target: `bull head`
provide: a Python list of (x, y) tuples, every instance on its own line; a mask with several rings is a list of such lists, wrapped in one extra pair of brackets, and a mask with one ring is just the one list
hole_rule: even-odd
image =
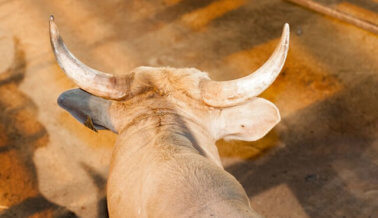
[(285, 62), (289, 46), (289, 25), (285, 24), (280, 42), (267, 62), (256, 71), (245, 77), (229, 81), (214, 81), (209, 78), (208, 74), (192, 68), (185, 68), (181, 69), (167, 68), (139, 67), (127, 74), (118, 76), (98, 71), (89, 67), (76, 58), (67, 48), (62, 39), (51, 15), (50, 22), (50, 32), (51, 42), (57, 61), (66, 74), (70, 78), (79, 86), (81, 90), (72, 90), (62, 94), (58, 100), (59, 105), (68, 111), (83, 123), (90, 117), (93, 121), (96, 128), (100, 129), (107, 128), (117, 133), (122, 126), (121, 117), (115, 117), (111, 113), (115, 108), (120, 109), (122, 103), (128, 101), (134, 97), (142, 94), (148, 90), (154, 90), (159, 96), (163, 96), (174, 105), (182, 105), (176, 103), (190, 99), (191, 105), (196, 104), (194, 110), (208, 111), (210, 116), (214, 118), (211, 122), (209, 132), (215, 133), (214, 138), (236, 139), (250, 141), (259, 139), (267, 133), (280, 119), (279, 111), (272, 102), (256, 97), (271, 85), (279, 74)]

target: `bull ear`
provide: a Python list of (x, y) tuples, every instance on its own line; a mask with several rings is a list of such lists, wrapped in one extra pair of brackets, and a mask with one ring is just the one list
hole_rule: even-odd
[(222, 138), (226, 140), (234, 140), (253, 141), (257, 140), (261, 138), (271, 130), (280, 120), (280, 115), (279, 111), (276, 106), (272, 103), (264, 99), (256, 97), (252, 99), (245, 104), (227, 108), (223, 109), (217, 121), (218, 131), (218, 139)]
[(80, 89), (73, 89), (64, 92), (59, 96), (57, 101), (60, 106), (67, 111), (80, 122), (89, 128), (95, 131), (103, 129), (107, 129), (117, 132), (111, 123), (110, 118), (108, 111), (111, 104), (111, 101), (90, 94)]

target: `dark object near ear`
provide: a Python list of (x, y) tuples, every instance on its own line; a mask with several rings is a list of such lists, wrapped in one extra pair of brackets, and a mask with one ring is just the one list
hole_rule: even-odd
[(58, 105), (67, 111), (81, 123), (93, 130), (97, 132), (97, 130), (108, 129), (114, 131), (114, 128), (111, 124), (108, 114), (108, 109), (111, 103), (110, 101), (93, 95), (80, 89), (73, 89), (64, 92), (58, 97), (57, 101)]
[(87, 119), (84, 123), (85, 126), (92, 130), (96, 132), (98, 132), (96, 128), (94, 126), (92, 119), (88, 116), (87, 115)]

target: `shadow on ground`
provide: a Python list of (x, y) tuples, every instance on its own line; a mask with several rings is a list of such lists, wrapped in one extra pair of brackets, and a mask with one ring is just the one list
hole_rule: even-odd
[(33, 101), (26, 95), (20, 91), (17, 87), (24, 77), (26, 66), (24, 54), (20, 47), (18, 40), (15, 39), (15, 46), (16, 50), (14, 59), (15, 61), (9, 70), (1, 73), (0, 90), (0, 128), (1, 132), (0, 137), (0, 160), (1, 164), (0, 173), (0, 188), (2, 201), (8, 201), (8, 205), (13, 205), (8, 208), (0, 211), (0, 218), (39, 216), (66, 217), (76, 217), (76, 215), (65, 208), (49, 201), (38, 191), (38, 181), (36, 168), (33, 162), (33, 155), (35, 150), (40, 147), (47, 145), (49, 138), (46, 130), (40, 122), (36, 119), (38, 111)]
[(378, 170), (376, 160), (373, 156), (377, 149), (377, 143), (373, 145), (378, 129), (377, 123), (378, 117), (376, 110), (378, 106), (377, 98), (378, 94), (376, 78), (370, 77), (364, 79), (353, 87), (348, 88), (325, 100), (316, 103), (284, 119), (281, 124), (280, 138), (286, 146), (262, 159), (259, 165), (252, 161), (247, 161), (230, 166), (226, 169), (240, 181), (250, 197), (258, 195), (271, 188), (285, 183), (294, 194), (305, 211), (311, 217), (374, 217), (374, 214), (378, 214), (378, 203), (376, 197), (378, 178)]

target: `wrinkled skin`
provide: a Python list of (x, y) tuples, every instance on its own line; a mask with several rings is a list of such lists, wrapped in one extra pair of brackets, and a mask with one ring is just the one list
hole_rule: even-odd
[(58, 98), (58, 104), (71, 113), (75, 118), (84, 124), (90, 118), (95, 129), (108, 129), (119, 134), (113, 154), (107, 187), (108, 208), (110, 217), (179, 217), (259, 217), (249, 205), (248, 196), (235, 178), (223, 169), (215, 143), (217, 139), (254, 141), (262, 137), (279, 122), (280, 116), (277, 108), (266, 100), (254, 97), (241, 104), (225, 108), (217, 108), (209, 106), (202, 101), (200, 92), (201, 80), (208, 78), (207, 74), (192, 68), (184, 69), (140, 67), (131, 72), (128, 83), (128, 95), (121, 100), (110, 100), (98, 97), (79, 89), (68, 90)]

